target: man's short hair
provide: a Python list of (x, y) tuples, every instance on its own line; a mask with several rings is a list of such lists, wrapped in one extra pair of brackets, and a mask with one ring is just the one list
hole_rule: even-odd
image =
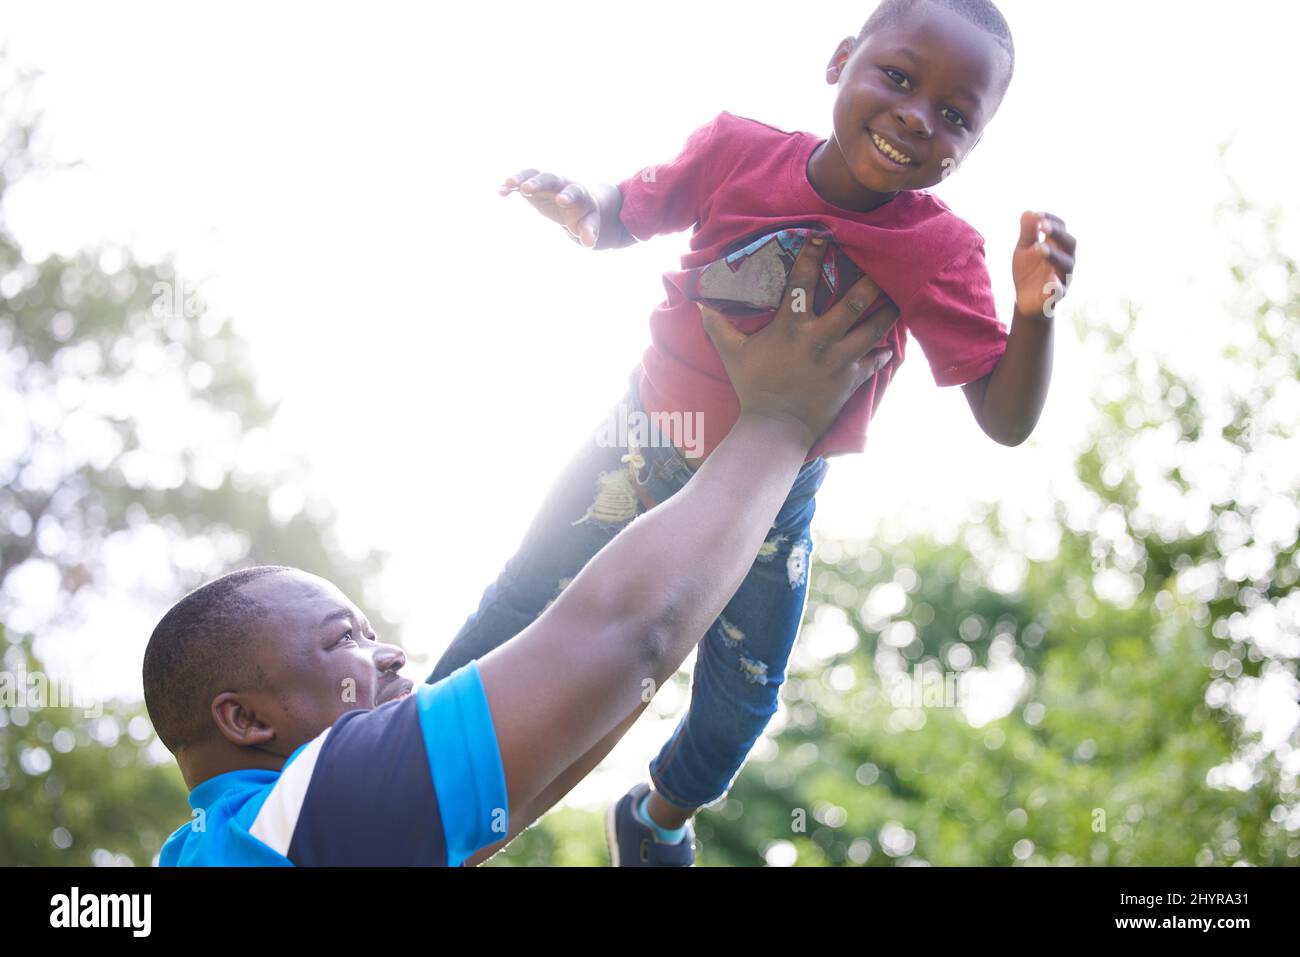
[(866, 21), (858, 35), (859, 42), (874, 31), (895, 25), (922, 4), (929, 3), (954, 12), (995, 39), (1007, 55), (1008, 64), (1004, 81), (999, 90), (999, 95), (1004, 95), (1011, 82), (1015, 64), (1015, 50), (1010, 28), (1004, 16), (991, 0), (881, 0), (879, 5)]
[(177, 602), (157, 624), (146, 648), (143, 665), (143, 685), (147, 710), (158, 736), (173, 755), (214, 733), (209, 706), (218, 693), (245, 687), (255, 672), (248, 660), (256, 627), (267, 615), (266, 607), (241, 592), (242, 586), (266, 576), (293, 570), (286, 566), (264, 565), (234, 571), (199, 587)]

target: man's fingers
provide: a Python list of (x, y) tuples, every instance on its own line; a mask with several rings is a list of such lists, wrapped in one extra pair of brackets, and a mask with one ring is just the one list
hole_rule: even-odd
[(888, 333), (899, 317), (900, 313), (895, 303), (889, 301), (858, 326), (846, 334), (840, 341), (837, 348), (848, 362), (858, 360), (876, 346)]
[(699, 303), (699, 308), (706, 333), (718, 351), (724, 358), (735, 351), (748, 337), (733, 326), (729, 320), (711, 308)]
[(823, 257), (827, 248), (824, 240), (820, 237), (811, 237), (803, 244), (791, 270), (785, 298), (773, 322), (788, 321), (798, 316), (805, 316), (812, 313), (815, 291)]
[(828, 336), (837, 337), (842, 335), (862, 318), (863, 314), (876, 300), (880, 293), (880, 287), (865, 275), (820, 319)]
[(892, 350), (887, 349), (881, 352), (871, 354), (858, 361), (857, 365), (855, 391), (859, 388), (886, 366), (893, 358)]

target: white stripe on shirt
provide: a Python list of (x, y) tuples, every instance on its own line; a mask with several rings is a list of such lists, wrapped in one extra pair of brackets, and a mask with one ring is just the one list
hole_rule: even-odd
[(330, 729), (328, 729), (301, 749), (283, 770), (280, 777), (270, 792), (249, 829), (249, 833), (279, 853), (287, 857), (299, 814), (303, 805), (321, 749)]

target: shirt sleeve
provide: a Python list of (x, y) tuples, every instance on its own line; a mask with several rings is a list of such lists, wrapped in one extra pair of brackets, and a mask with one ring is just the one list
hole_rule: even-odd
[(917, 291), (900, 314), (925, 354), (937, 386), (951, 386), (972, 382), (991, 372), (1006, 349), (1009, 329), (998, 317), (984, 252), (984, 245), (981, 239), (970, 251), (959, 255)]
[(505, 781), (495, 734), (476, 662), (471, 662), (434, 685), (423, 684), (404, 700), (344, 714), (330, 729), (292, 754), (249, 832), (299, 866), (457, 866), (478, 849), (504, 838), (508, 826)]
[(507, 793), (497, 739), (477, 661), (472, 660), (435, 685), (421, 685), (416, 693), (418, 711), (429, 767), (438, 799), (450, 866), (458, 866), (476, 851), (505, 837), (508, 831)]
[(725, 111), (691, 133), (678, 156), (670, 162), (646, 167), (618, 184), (622, 199), (620, 218), (626, 231), (639, 240), (645, 240), (657, 235), (679, 232), (698, 223), (702, 206), (716, 188), (716, 173), (726, 115)]

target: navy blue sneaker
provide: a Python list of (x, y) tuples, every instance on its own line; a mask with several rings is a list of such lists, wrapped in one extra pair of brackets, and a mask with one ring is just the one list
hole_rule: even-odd
[(688, 867), (694, 863), (694, 834), (690, 822), (686, 826), (686, 835), (677, 844), (666, 844), (657, 840), (653, 830), (638, 819), (634, 809), (650, 791), (649, 785), (643, 782), (637, 785), (610, 807), (606, 816), (606, 832), (612, 867)]

